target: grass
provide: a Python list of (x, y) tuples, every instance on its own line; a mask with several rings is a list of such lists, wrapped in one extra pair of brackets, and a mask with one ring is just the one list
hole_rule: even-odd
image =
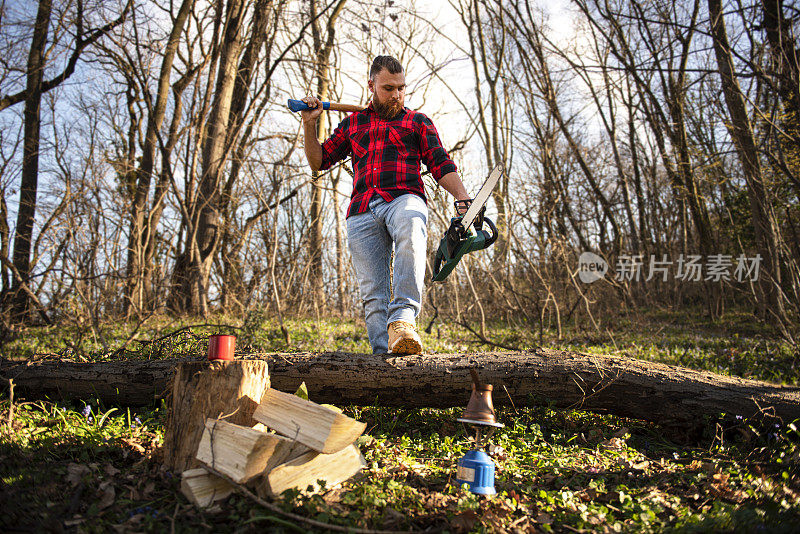
[[(484, 531), (639, 531), (793, 531), (800, 516), (800, 458), (796, 425), (787, 425), (767, 432), (746, 421), (730, 420), (720, 431), (697, 442), (679, 444), (654, 425), (611, 417), (538, 408), (500, 413), (507, 426), (493, 436), (491, 452), (497, 467), (496, 486), (498, 493), (494, 498), (479, 498), (458, 488), (453, 481), (456, 462), (471, 446), (467, 430), (454, 421), (460, 410), (391, 410), (372, 407), (348, 407), (347, 413), (368, 423), (368, 431), (359, 444), (369, 467), (355, 480), (321, 495), (305, 496), (289, 490), (276, 502), (285, 510), (330, 523), (363, 528), (402, 529), (437, 528), (455, 532)], [(237, 495), (207, 511), (196, 510), (179, 492), (178, 476), (163, 469), (157, 460), (164, 408), (136, 412), (45, 402), (17, 405), (12, 430), (0, 433), (1, 531), (29, 527), (50, 530), (60, 525), (85, 532), (128, 531), (150, 532), (211, 530), (223, 532), (292, 531), (270, 512)], [(0, 408), (7, 413), (8, 400)]]
[[(406, 410), (348, 406), (345, 412), (369, 424), (359, 443), (368, 467), (346, 485), (311, 496), (291, 490), (275, 501), (282, 509), (332, 524), (370, 529), (413, 530), (435, 529), (453, 532), (689, 532), (693, 531), (794, 532), (800, 516), (800, 421), (778, 424), (723, 414), (707, 423), (705, 434), (699, 436), (634, 420), (545, 407), (502, 411), (497, 416), (506, 426), (493, 436), (490, 452), (496, 465), (496, 497), (477, 497), (454, 485), (455, 464), (471, 446), (469, 430), (455, 421), (461, 410)], [(75, 403), (41, 401), (15, 404), (10, 428), (8, 395), (0, 399), (0, 531), (31, 530), (82, 532), (280, 532), (315, 531), (302, 524), (294, 524), (236, 494), (210, 510), (197, 510), (179, 492), (179, 477), (163, 468), (157, 458), (166, 410), (162, 404), (134, 410), (101, 404), (91, 398)], [(599, 331), (566, 330), (562, 341), (546, 331), (545, 346), (603, 354), (619, 354), (797, 385), (796, 356), (788, 346), (735, 315), (722, 324), (691, 321), (679, 314), (654, 313), (615, 318), (614, 328)], [(4, 355), (51, 357), (91, 360), (204, 353), (205, 337), (220, 327), (185, 328), (191, 321), (155, 317), (120, 351), (135, 325), (110, 324), (77, 340), (78, 332), (55, 328), (32, 330), (3, 346)], [(292, 350), (369, 350), (362, 326), (356, 320), (286, 320)], [(279, 325), (263, 315), (253, 314), (238, 322), (220, 316), (210, 322), (235, 325), (241, 350), (287, 350)], [(457, 352), (480, 350), (481, 345), (462, 328), (440, 324), (424, 340), (428, 351)], [(538, 333), (524, 327), (495, 324), (490, 327), (493, 342), (524, 348), (538, 346)]]

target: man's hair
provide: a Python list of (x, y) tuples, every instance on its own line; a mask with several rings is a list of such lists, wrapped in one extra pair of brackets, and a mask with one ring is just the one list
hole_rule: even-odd
[(370, 79), (374, 79), (374, 77), (384, 69), (385, 69), (391, 74), (403, 73), (403, 68), (399, 61), (393, 57), (387, 55), (385, 56), (377, 56), (373, 61), (369, 75)]

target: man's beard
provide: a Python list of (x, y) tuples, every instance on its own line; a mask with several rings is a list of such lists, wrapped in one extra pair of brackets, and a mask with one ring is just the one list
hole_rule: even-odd
[(376, 95), (373, 99), (373, 105), (376, 112), (381, 119), (386, 120), (390, 120), (396, 117), (401, 111), (403, 107), (399, 100), (389, 100), (381, 102)]

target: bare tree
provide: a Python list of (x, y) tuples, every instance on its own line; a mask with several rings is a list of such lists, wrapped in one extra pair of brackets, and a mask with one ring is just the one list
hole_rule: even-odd
[(51, 0), (40, 0), (27, 65), (27, 79), (25, 95), (23, 159), (20, 199), (14, 241), (14, 282), (11, 289), (12, 293), (11, 311), (14, 316), (21, 318), (28, 314), (29, 294), (21, 289), (23, 285), (27, 285), (30, 278), (30, 253), (36, 205), (39, 165), (40, 109), (42, 94), (42, 85), (44, 69), (44, 56), (52, 9)]
[[(25, 90), (0, 98), (0, 110), (24, 100), (25, 104), (23, 116), (24, 124), (23, 160), (20, 193), (14, 237), (13, 268), (13, 281), (10, 294), (10, 311), (15, 318), (24, 319), (30, 311), (31, 292), (29, 287), (31, 270), (31, 246), (37, 202), (40, 144), (40, 119), (42, 95), (60, 84), (72, 74), (82, 51), (122, 22), (131, 4), (127, 3), (118, 19), (97, 29), (85, 33), (83, 4), (79, 1), (75, 20), (76, 38), (75, 47), (65, 70), (53, 79), (45, 82), (44, 73), (46, 66), (45, 56), (53, 8), (51, 0), (40, 0), (35, 21), (26, 70), (26, 85)], [(65, 20), (59, 20), (58, 24), (64, 24)]]
[(476, 113), (476, 128), (481, 140), (488, 170), (501, 163), (505, 171), (502, 180), (492, 194), (498, 212), (496, 221), (499, 234), (495, 255), (499, 263), (503, 263), (508, 255), (508, 229), (507, 198), (509, 194), (509, 171), (512, 167), (513, 148), (511, 132), (513, 128), (512, 101), (505, 81), (508, 67), (506, 52), (506, 47), (509, 43), (508, 29), (509, 23), (505, 10), (493, 8), (491, 3), (481, 0), (461, 0), (451, 3), (458, 13), (462, 23), (469, 35), (469, 56), (475, 81), (474, 89), (477, 108)]
[(746, 109), (744, 97), (736, 79), (730, 46), (720, 0), (708, 0), (708, 5), (713, 45), (730, 120), (728, 129), (737, 151), (747, 185), (753, 222), (759, 251), (764, 261), (764, 277), (758, 285), (760, 292), (758, 301), (762, 311), (762, 316), (775, 315), (782, 323), (786, 318), (781, 291), (781, 278), (780, 259), (776, 234), (777, 230), (772, 204), (764, 184), (761, 166), (754, 139), (753, 129)]
[[(145, 138), (139, 165), (135, 173), (135, 194), (133, 199), (129, 235), (127, 273), (128, 282), (125, 293), (126, 310), (141, 312), (147, 303), (146, 286), (148, 278), (148, 267), (152, 258), (153, 245), (159, 220), (155, 213), (163, 204), (166, 189), (164, 184), (158, 185), (152, 208), (148, 207), (159, 141), (159, 133), (166, 115), (173, 70), (173, 64), (187, 19), (195, 4), (195, 0), (183, 0), (172, 22), (172, 27), (164, 49), (154, 102), (145, 84), (144, 98), (148, 105)], [(182, 79), (182, 86), (187, 82)]]
[[(335, 29), (337, 21), (343, 10), (346, 0), (339, 0), (334, 7), (324, 19), (317, 15), (320, 8), (318, 0), (311, 0), (310, 15), (312, 19), (311, 30), (315, 60), (313, 67), (316, 93), (319, 98), (324, 101), (329, 100), (331, 77), (330, 73), (332, 54), (335, 42)], [(322, 247), (323, 239), (322, 188), (318, 181), (320, 175), (315, 172), (313, 176), (311, 193), (309, 247), (311, 266), (309, 275), (315, 307), (325, 309)], [(322, 114), (319, 118), (316, 125), (318, 138), (324, 139), (328, 134), (327, 114)]]

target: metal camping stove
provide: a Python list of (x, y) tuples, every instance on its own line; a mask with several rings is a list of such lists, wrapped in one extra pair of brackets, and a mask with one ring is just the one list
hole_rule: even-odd
[(466, 483), (473, 494), (490, 495), (495, 494), (494, 481), (495, 465), (489, 456), (483, 451), (483, 447), (497, 428), (501, 428), (505, 425), (496, 422), (491, 393), (493, 389), (492, 385), (481, 383), (475, 369), (469, 369), (473, 380), (472, 387), (472, 393), (468, 404), (461, 417), (458, 421), (472, 426), (476, 433), (476, 448), (468, 452), (457, 464), (456, 482), (460, 485)]

